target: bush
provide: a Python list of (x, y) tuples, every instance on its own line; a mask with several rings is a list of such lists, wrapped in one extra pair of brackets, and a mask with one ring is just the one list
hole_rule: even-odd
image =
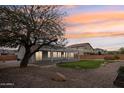
[(106, 56), (105, 55), (104, 60), (114, 60), (114, 57), (110, 56)]
[(118, 69), (118, 73), (124, 73), (124, 66), (122, 66)]
[(117, 60), (121, 58), (117, 55), (113, 55), (115, 56), (105, 56), (104, 59), (107, 60)]
[(113, 83), (114, 85), (120, 87), (124, 87), (124, 66), (121, 66), (118, 71), (118, 74), (116, 78)]
[(114, 59), (117, 60), (121, 58), (117, 55), (114, 55)]

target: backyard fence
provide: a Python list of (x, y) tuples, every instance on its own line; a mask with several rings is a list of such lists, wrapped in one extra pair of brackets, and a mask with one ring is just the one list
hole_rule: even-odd
[[(104, 55), (80, 55), (80, 59), (104, 59), (104, 57), (110, 57), (115, 56), (110, 54), (106, 54)], [(117, 54), (117, 56), (121, 59), (119, 60), (124, 60), (124, 54)]]
[(17, 60), (17, 56), (15, 55), (0, 55), (0, 61), (8, 61), (13, 60)]

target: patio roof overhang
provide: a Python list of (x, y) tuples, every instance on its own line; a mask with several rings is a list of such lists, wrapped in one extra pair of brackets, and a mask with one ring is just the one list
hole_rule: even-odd
[(70, 48), (62, 47), (43, 47), (39, 49), (41, 50), (39, 51), (46, 51), (59, 52), (70, 52), (77, 53), (78, 51), (79, 50)]

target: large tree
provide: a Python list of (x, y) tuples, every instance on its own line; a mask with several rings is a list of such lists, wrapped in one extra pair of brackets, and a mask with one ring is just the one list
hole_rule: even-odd
[(61, 11), (61, 6), (35, 6), (31, 5), (29, 6), (0, 6), (0, 46), (11, 47), (19, 45), (24, 47), (25, 48), (25, 52), (24, 57), (21, 62), (20, 65), (20, 67), (27, 67), (28, 62), (32, 55), (36, 53), (41, 47), (48, 45), (54, 45), (52, 46), (59, 45), (63, 45), (65, 41), (64, 35), (65, 33), (65, 27), (63, 18), (65, 13)]

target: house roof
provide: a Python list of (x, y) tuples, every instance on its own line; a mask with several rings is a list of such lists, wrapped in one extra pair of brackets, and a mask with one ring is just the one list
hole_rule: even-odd
[(78, 44), (74, 44), (67, 47), (72, 48), (84, 47), (89, 46), (93, 49), (93, 47), (89, 44), (91, 43), (82, 43)]

